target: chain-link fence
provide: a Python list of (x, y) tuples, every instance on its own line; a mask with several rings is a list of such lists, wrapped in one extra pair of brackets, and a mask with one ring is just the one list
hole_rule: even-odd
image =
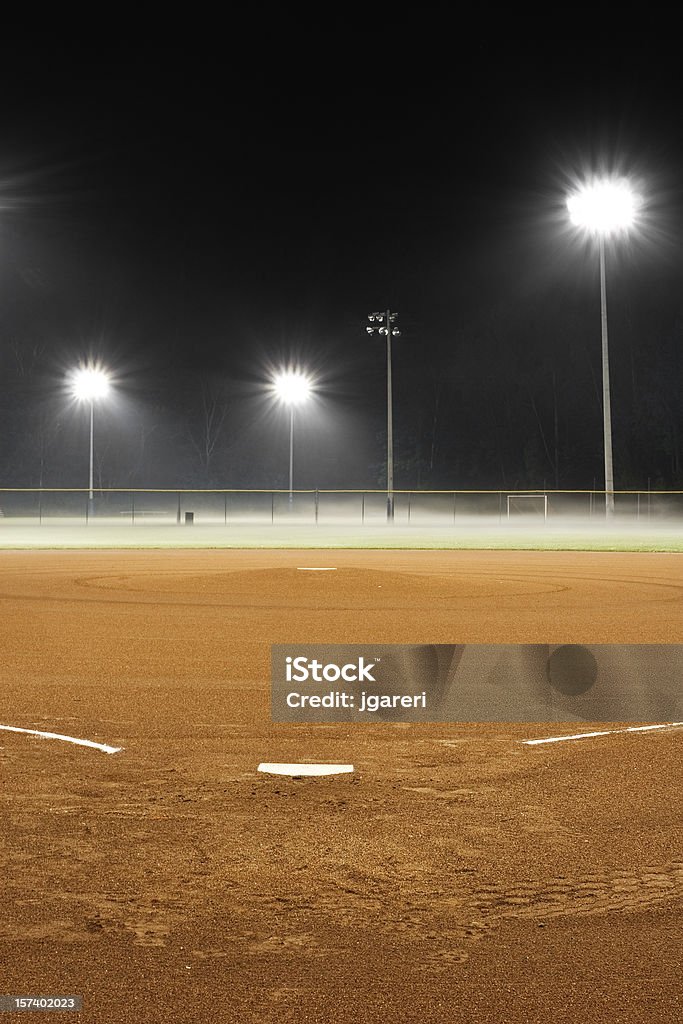
[[(387, 491), (374, 490), (300, 490), (292, 492), (276, 490), (99, 489), (90, 496), (88, 489), (0, 489), (0, 527), (9, 521), (122, 525), (243, 525), (299, 523), (334, 525), (380, 525), (387, 520)], [(404, 525), (447, 526), (480, 519), (509, 525), (572, 520), (585, 523), (605, 518), (605, 492), (593, 490), (550, 491), (538, 490), (511, 491), (505, 489), (436, 491), (410, 490), (393, 491), (395, 521)], [(614, 492), (615, 517), (625, 521), (683, 521), (683, 491), (631, 490)]]

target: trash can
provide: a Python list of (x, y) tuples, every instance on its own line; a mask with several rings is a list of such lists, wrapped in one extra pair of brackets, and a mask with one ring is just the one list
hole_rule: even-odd
[(185, 511), (185, 525), (189, 525), (193, 524), (194, 520), (194, 513), (191, 511)]

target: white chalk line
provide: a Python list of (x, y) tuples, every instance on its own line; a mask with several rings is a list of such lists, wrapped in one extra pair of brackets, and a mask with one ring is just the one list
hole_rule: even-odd
[(297, 567), (297, 571), (309, 571), (318, 572), (337, 571), (337, 567)]
[(598, 737), (615, 734), (645, 732), (649, 731), (669, 729), (683, 726), (683, 722), (667, 723), (635, 727), (629, 727), (611, 730), (604, 730), (585, 733), (567, 735), (535, 739), (529, 739), (521, 741), (524, 745), (536, 745)]
[(108, 754), (113, 754), (119, 752), (125, 748), (107, 745), (88, 740), (55, 733), (21, 728), (4, 725), (0, 725), (0, 730), (8, 731), (41, 737), (47, 739), (53, 739), (68, 742), (77, 745), (84, 746), (96, 749)]

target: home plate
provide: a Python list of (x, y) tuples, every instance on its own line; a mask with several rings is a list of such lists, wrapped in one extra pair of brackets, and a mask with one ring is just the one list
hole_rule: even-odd
[(303, 776), (321, 776), (354, 772), (354, 766), (350, 764), (331, 764), (321, 763), (317, 764), (307, 763), (261, 763), (258, 767), (258, 772), (296, 777)]

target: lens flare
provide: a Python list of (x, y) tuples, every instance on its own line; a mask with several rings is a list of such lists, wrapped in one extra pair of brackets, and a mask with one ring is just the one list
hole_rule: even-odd
[(96, 366), (80, 367), (70, 375), (70, 385), (72, 394), (77, 400), (92, 401), (105, 397), (110, 389), (110, 378), (107, 372)]
[(276, 394), (282, 401), (289, 405), (299, 405), (305, 402), (310, 396), (312, 385), (311, 379), (301, 372), (295, 371), (287, 371), (278, 374), (273, 381), (273, 387)]
[(607, 235), (626, 230), (634, 224), (638, 205), (638, 198), (634, 195), (627, 181), (602, 179), (586, 185), (567, 199), (567, 206), (572, 224), (597, 234)]

